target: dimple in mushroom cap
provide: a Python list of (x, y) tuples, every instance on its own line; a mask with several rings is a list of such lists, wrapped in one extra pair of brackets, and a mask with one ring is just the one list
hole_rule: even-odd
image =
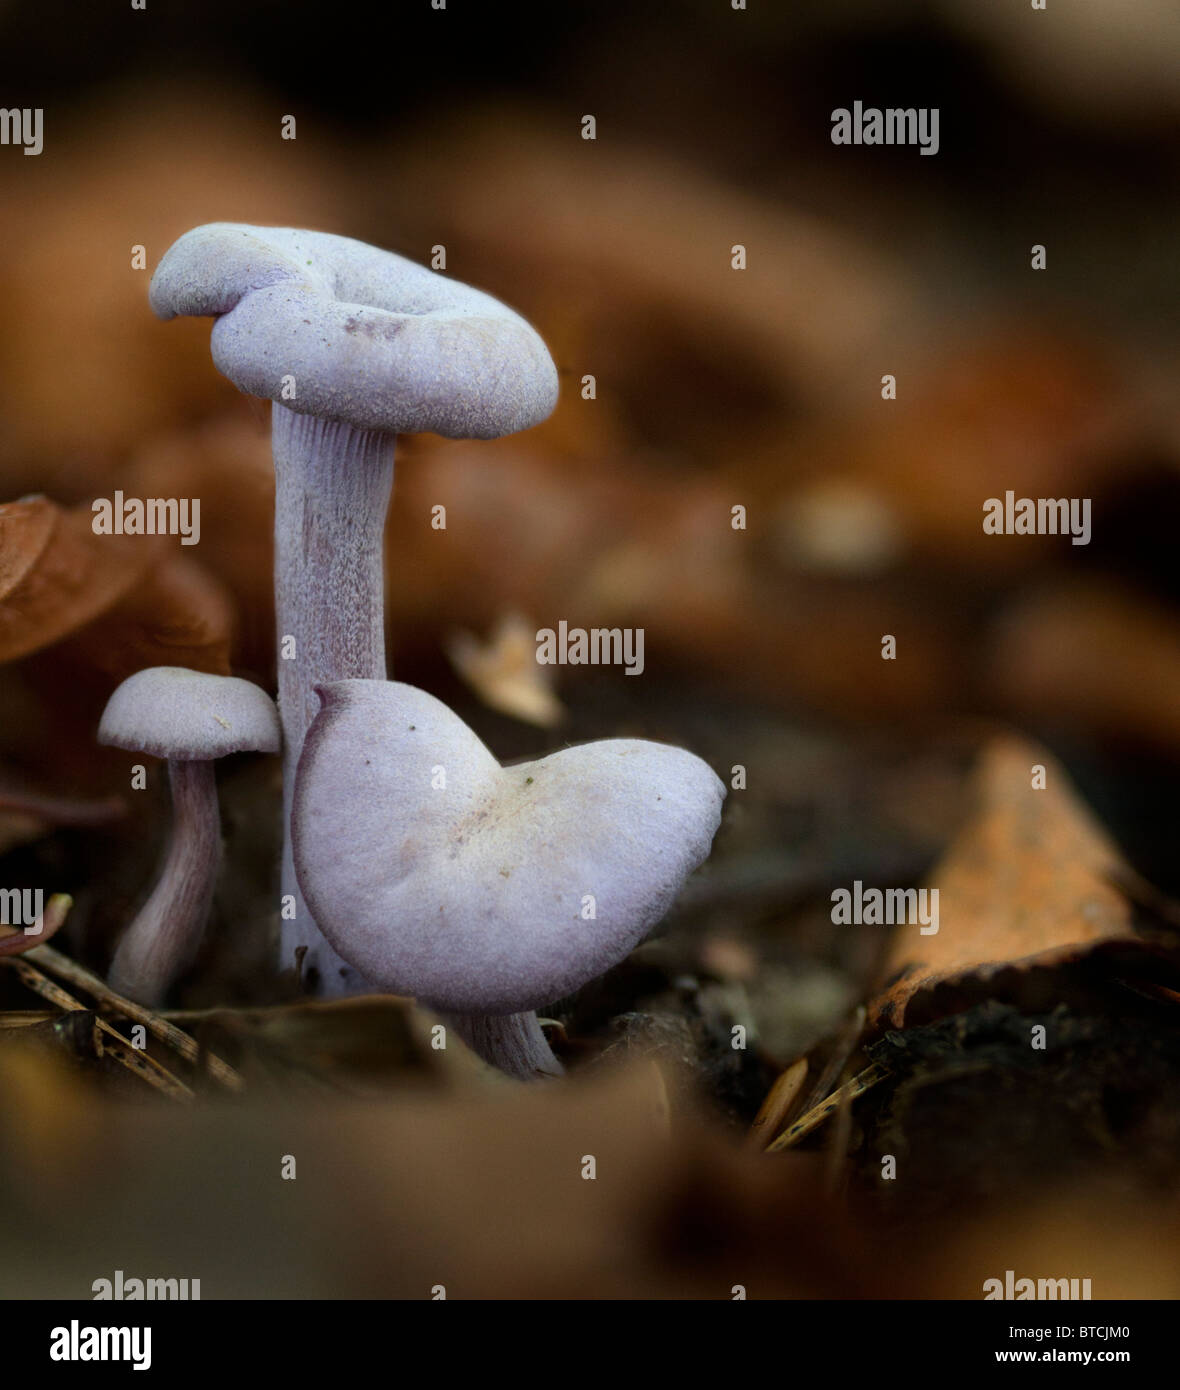
[[(421, 690), (393, 682), (345, 681), (322, 688), (323, 708), (310, 728), (299, 767), (292, 822), (296, 867), (304, 895), (332, 946), (370, 980), (395, 992), (412, 994), (445, 1011), (504, 1015), (537, 1008), (573, 991), (617, 963), (667, 911), (688, 874), (705, 859), (718, 825), (725, 788), (705, 762), (681, 749), (645, 741), (611, 740), (566, 749), (539, 761), (503, 768), (469, 728), (443, 704)], [(588, 897), (594, 898), (594, 917), (585, 914)]]
[(241, 751), (279, 752), (281, 737), (277, 710), (271, 697), (257, 685), (243, 679), (200, 673), (182, 667), (155, 667), (139, 671), (122, 682), (109, 699), (98, 730), (98, 742), (177, 761), (210, 760)]
[[(557, 398), (557, 371), (542, 340), (526, 321), (490, 296), (393, 254), (346, 237), (317, 232), (216, 222), (193, 229), (171, 246), (151, 279), (150, 302), (157, 316), (216, 315), (210, 346), (216, 366), (242, 390), (283, 403), (294, 411), (389, 433), (434, 432), (454, 438), (493, 438), (528, 428), (550, 415)], [(282, 396), (284, 377), (294, 377), (296, 393), (290, 400)]]

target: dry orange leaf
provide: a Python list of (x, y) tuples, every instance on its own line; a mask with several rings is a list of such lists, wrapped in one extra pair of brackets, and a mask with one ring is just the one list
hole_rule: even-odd
[(14, 660), (41, 649), (80, 629), (123, 597), (160, 554), (160, 538), (95, 535), (92, 529), (93, 514), (89, 505), (67, 510), (45, 497), (33, 496), (0, 506), (0, 661)]
[(181, 554), (172, 556), (145, 575), (140, 583), (101, 617), (76, 635), (72, 645), (87, 664), (120, 681), (141, 668), (160, 665), (179, 666), (215, 674), (229, 674), (234, 611), (233, 601), (225, 585), (191, 557)]
[[(1016, 736), (1004, 734), (985, 746), (974, 779), (975, 810), (935, 870), (929, 887), (938, 890), (938, 933), (920, 936), (917, 927), (900, 926), (884, 971), (894, 981), (869, 1006), (870, 1028), (897, 1028), (933, 1017), (930, 994), (936, 987), (968, 978), (986, 981), (1003, 970), (1065, 963), (1101, 946), (1134, 941), (1131, 905), (1111, 880), (1127, 869), (1115, 845), (1071, 787), (1064, 769), (1045, 750)], [(1033, 788), (1034, 768), (1044, 767), (1044, 789)]]

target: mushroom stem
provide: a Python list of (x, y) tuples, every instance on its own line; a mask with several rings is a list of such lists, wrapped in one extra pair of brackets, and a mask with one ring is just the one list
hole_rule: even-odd
[(221, 838), (213, 761), (172, 759), (168, 762), (173, 804), (173, 822), (164, 866), (156, 886), (119, 943), (108, 974), (108, 982), (116, 992), (145, 1005), (158, 1005), (171, 983), (195, 952), (209, 913), (221, 855)]
[[(363, 978), (334, 952), (317, 928), (297, 884), (292, 858), (290, 817), (295, 775), (306, 732), (319, 707), (316, 684), (351, 678), (385, 680), (383, 534), (393, 483), (395, 435), (294, 412), (276, 402), (272, 411), (272, 447), (276, 472), (275, 563), (279, 709), (283, 731), (283, 832), (282, 891), (285, 908), (294, 899), (294, 917), (281, 913), (280, 969), (295, 968), (297, 948), (306, 947), (302, 978), (327, 997), (352, 992), (364, 987)], [(293, 637), (294, 655), (288, 659), (283, 645)]]
[(547, 1076), (560, 1076), (565, 1071), (550, 1048), (534, 1011), (509, 1015), (489, 1016), (446, 1013), (441, 1015), (445, 1021), (477, 1055), (506, 1073), (520, 1080), (537, 1080)]

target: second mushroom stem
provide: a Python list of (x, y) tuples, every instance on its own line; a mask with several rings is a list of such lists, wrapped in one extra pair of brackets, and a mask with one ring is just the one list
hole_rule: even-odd
[(219, 814), (213, 761), (168, 761), (174, 816), (164, 867), (151, 894), (124, 935), (112, 961), (108, 981), (116, 992), (144, 1004), (156, 1005), (195, 949), (208, 916), (221, 855)]
[(446, 1023), (455, 1030), (472, 1051), (504, 1072), (520, 1080), (531, 1080), (563, 1074), (563, 1068), (551, 1050), (535, 1011), (504, 1016), (484, 1016), (443, 1014)]
[[(364, 990), (366, 981), (336, 954), (317, 928), (296, 882), (291, 846), (290, 819), (295, 775), (306, 732), (319, 707), (316, 685), (350, 679), (387, 680), (384, 632), (384, 528), (393, 485), (395, 436), (296, 413), (277, 403), (272, 406), (272, 447), (276, 477), (275, 546), (278, 700), (283, 732), (283, 830), (282, 893), (285, 904), (294, 903), (294, 917), (281, 913), (281, 970), (295, 967), (299, 948), (304, 947), (303, 976), (316, 992), (332, 998)], [(500, 1018), (453, 1016), (449, 1021), (468, 1045), (486, 1060), (523, 1079), (561, 1072), (533, 1012)]]
[(364, 982), (332, 949), (317, 928), (298, 888), (292, 858), (290, 819), (295, 773), (307, 729), (318, 708), (316, 684), (353, 678), (385, 680), (383, 537), (394, 472), (394, 436), (294, 412), (275, 402), (272, 413), (272, 445), (276, 474), (275, 555), (278, 702), (283, 731), (283, 840), (280, 969), (294, 969), (299, 948), (304, 947), (303, 976), (319, 993), (334, 997), (362, 989)]

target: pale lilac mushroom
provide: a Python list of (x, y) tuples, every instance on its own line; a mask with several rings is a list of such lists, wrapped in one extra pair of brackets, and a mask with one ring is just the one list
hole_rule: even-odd
[(157, 316), (215, 315), (211, 344), (214, 363), (241, 390), (272, 400), (272, 445), (276, 471), (275, 563), (277, 635), (295, 637), (296, 659), (278, 661), (278, 691), (284, 738), (284, 893), (296, 896), (296, 918), (283, 921), (281, 964), (292, 967), (299, 947), (307, 947), (303, 973), (332, 995), (360, 986), (341, 961), (334, 959), (299, 898), (290, 862), (289, 813), (295, 770), (307, 727), (316, 712), (315, 684), (351, 678), (385, 679), (382, 553), (384, 523), (392, 486), (395, 435), (428, 430), (452, 438), (494, 438), (529, 428), (549, 415), (557, 400), (557, 373), (544, 343), (528, 323), (494, 298), (403, 258), (351, 239), (318, 232), (215, 223), (185, 233), (167, 252), (152, 278), (150, 298)]
[(533, 1011), (574, 991), (621, 960), (668, 911), (686, 878), (708, 856), (726, 790), (707, 764), (685, 750), (644, 740), (607, 740), (564, 749), (537, 761), (504, 767), (460, 718), (433, 696), (402, 683), (349, 680), (321, 688), (322, 708), (308, 732), (297, 776), (292, 825), (295, 864), (305, 897), (334, 949), (382, 989), (416, 997), (445, 1015), (474, 1051), (520, 1078), (560, 1071)]
[(120, 940), (107, 979), (116, 991), (143, 1004), (156, 1005), (197, 948), (208, 917), (221, 856), (220, 822), (213, 762), (220, 757), (242, 751), (279, 752), (281, 735), (275, 703), (263, 689), (248, 681), (173, 667), (158, 667), (141, 670), (124, 681), (111, 695), (99, 725), (98, 742), (167, 759), (172, 794), (173, 818), (164, 865), (154, 890)]

